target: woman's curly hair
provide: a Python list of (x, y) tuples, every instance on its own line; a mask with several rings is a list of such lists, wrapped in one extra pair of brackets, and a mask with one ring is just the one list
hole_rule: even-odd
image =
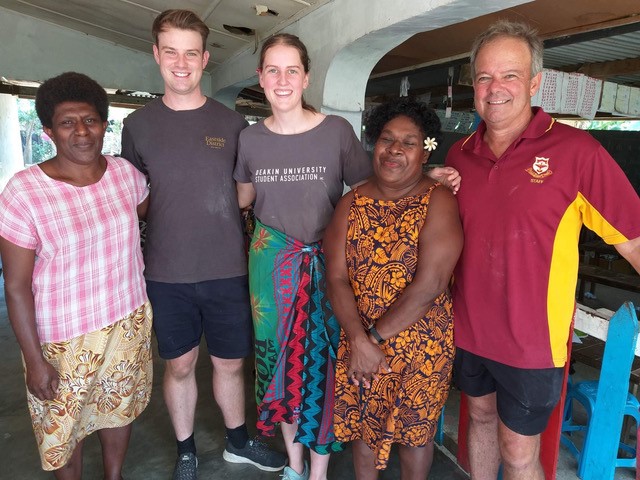
[(367, 139), (370, 143), (376, 143), (385, 125), (390, 121), (399, 116), (407, 116), (420, 129), (425, 139), (428, 137), (434, 138), (436, 142), (441, 143), (441, 124), (436, 112), (425, 103), (408, 97), (400, 97), (375, 107), (366, 117), (365, 122), (365, 132)]
[(60, 104), (66, 102), (80, 102), (89, 104), (95, 107), (102, 121), (108, 121), (108, 112), (109, 104), (106, 92), (97, 82), (84, 74), (73, 72), (67, 72), (58, 76), (48, 79), (38, 88), (35, 101), (36, 112), (43, 126), (52, 129), (52, 122), (56, 107)]

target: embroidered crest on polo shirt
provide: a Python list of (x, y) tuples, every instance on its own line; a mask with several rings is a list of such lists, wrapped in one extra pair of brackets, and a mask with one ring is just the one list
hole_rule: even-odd
[(542, 183), (544, 178), (549, 176), (553, 174), (553, 172), (549, 167), (549, 163), (550, 159), (545, 157), (536, 157), (531, 167), (525, 170), (528, 173), (533, 177), (531, 181), (535, 183)]
[(220, 149), (224, 148), (226, 142), (226, 138), (222, 137), (217, 137), (205, 136), (205, 144), (209, 147), (215, 149)]

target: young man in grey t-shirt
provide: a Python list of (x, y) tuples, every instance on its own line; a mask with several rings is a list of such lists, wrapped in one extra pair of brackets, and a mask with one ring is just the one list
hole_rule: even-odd
[(194, 419), (197, 396), (195, 369), (201, 337), (204, 332), (213, 367), (213, 393), (225, 420), (227, 443), (223, 456), (229, 462), (252, 464), (265, 471), (277, 471), (285, 467), (286, 457), (249, 438), (245, 422), (243, 360), (252, 350), (252, 327), (248, 293), (246, 259), (235, 186), (232, 176), (239, 132), (248, 124), (243, 117), (202, 94), (199, 81), (210, 56), (205, 47), (209, 29), (192, 11), (168, 10), (158, 16), (153, 24), (154, 55), (165, 83), (165, 95), (129, 116), (125, 121), (122, 138), (122, 155), (147, 175), (151, 188), (145, 254), (147, 289), (154, 311), (154, 325), (160, 356), (167, 361), (163, 384), (165, 400), (177, 439), (178, 457), (173, 476), (176, 480), (196, 478), (197, 462), (194, 438)]

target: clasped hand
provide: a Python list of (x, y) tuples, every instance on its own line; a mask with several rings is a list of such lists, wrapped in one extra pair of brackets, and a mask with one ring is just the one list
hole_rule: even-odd
[(391, 368), (387, 362), (386, 358), (379, 345), (375, 344), (366, 337), (361, 337), (350, 344), (350, 351), (349, 366), (347, 371), (347, 375), (357, 387), (361, 381), (365, 388), (370, 388), (372, 382), (381, 372), (390, 372)]

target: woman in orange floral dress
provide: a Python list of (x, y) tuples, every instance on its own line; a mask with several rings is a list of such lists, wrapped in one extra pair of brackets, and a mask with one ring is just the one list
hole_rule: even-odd
[(147, 406), (151, 395), (152, 369), (150, 341), (151, 309), (146, 295), (138, 219), (146, 210), (148, 194), (145, 177), (126, 160), (102, 155), (101, 150), (107, 125), (108, 99), (103, 88), (86, 75), (70, 72), (46, 81), (37, 92), (36, 109), (45, 131), (56, 145), (56, 157), (17, 173), (9, 182), (0, 196), (0, 251), (4, 267), (6, 300), (9, 318), (22, 352), (27, 389), (27, 400), (43, 469), (54, 472), (57, 479), (79, 479), (82, 475), (82, 444), (87, 435), (97, 431), (101, 443), (105, 480), (120, 480), (131, 431), (131, 423)]
[(377, 479), (378, 470), (386, 468), (392, 443), (399, 444), (402, 479), (425, 479), (432, 463), (434, 437), (438, 418), (448, 395), (454, 354), (452, 309), (448, 287), (463, 241), (456, 200), (451, 192), (425, 175), (422, 169), (439, 140), (440, 123), (435, 113), (424, 104), (405, 98), (376, 108), (367, 119), (367, 135), (375, 144), (373, 159), (374, 177), (341, 198), (324, 239), (329, 298), (342, 330), (337, 362), (334, 425), (337, 440), (352, 442), (356, 478), (360, 480)]

